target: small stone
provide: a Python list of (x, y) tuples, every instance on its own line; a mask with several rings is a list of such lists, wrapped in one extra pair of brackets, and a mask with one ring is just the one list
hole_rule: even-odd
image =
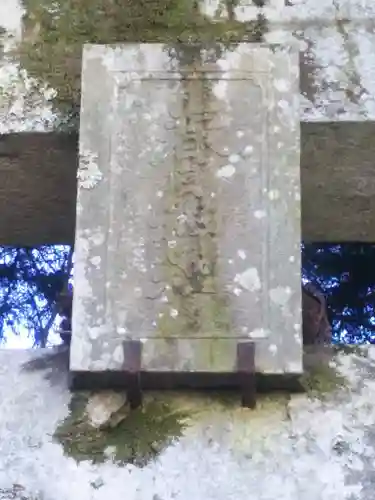
[(112, 391), (107, 391), (101, 393), (95, 394), (90, 398), (86, 406), (86, 410), (90, 424), (94, 427), (99, 428), (108, 422), (113, 414), (119, 410), (122, 406), (126, 405), (127, 401), (125, 393), (119, 393)]
[(90, 483), (91, 485), (94, 489), (98, 489), (102, 487), (104, 484), (103, 478), (99, 477)]
[(338, 439), (334, 444), (333, 443), (332, 449), (337, 455), (341, 456), (345, 454), (350, 452), (350, 447), (348, 443), (343, 440)]

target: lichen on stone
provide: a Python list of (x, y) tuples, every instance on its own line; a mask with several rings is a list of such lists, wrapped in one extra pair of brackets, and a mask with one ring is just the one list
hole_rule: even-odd
[(86, 391), (72, 395), (68, 417), (58, 426), (54, 434), (54, 440), (62, 444), (65, 454), (73, 457), (77, 462), (88, 460), (94, 463), (101, 463), (109, 459), (120, 465), (131, 463), (142, 466), (157, 455), (176, 439), (180, 437), (184, 428), (187, 424), (188, 414), (174, 407), (172, 403), (158, 398), (146, 395), (143, 406), (139, 409), (130, 411), (128, 404), (124, 405), (114, 412), (106, 422), (99, 426), (93, 425), (88, 416), (87, 407), (92, 395)]
[(80, 153), (80, 158), (79, 167), (77, 173), (77, 177), (78, 183), (80, 188), (87, 189), (91, 189), (97, 185), (102, 179), (103, 175), (98, 166), (97, 159), (97, 155), (95, 155), (90, 152), (86, 151)]
[(36, 497), (35, 495), (32, 496), (28, 495), (23, 486), (19, 484), (14, 484), (7, 488), (0, 488), (0, 500), (40, 500), (40, 497)]

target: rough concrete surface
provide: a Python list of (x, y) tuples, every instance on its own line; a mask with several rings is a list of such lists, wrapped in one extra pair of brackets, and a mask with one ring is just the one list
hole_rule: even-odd
[[(169, 443), (160, 454), (143, 465), (125, 464), (116, 466), (109, 458), (103, 463), (94, 465), (88, 460), (78, 463), (70, 456), (64, 456), (62, 445), (52, 437), (62, 420), (68, 416), (71, 396), (67, 390), (65, 354), (57, 351), (0, 351), (0, 434), (1, 442), (0, 465), (0, 499), (5, 500), (15, 499), (58, 500), (173, 500), (241, 500), (245, 498), (252, 500), (371, 500), (375, 498), (373, 486), (375, 441), (373, 427), (375, 388), (374, 375), (375, 353), (371, 348), (367, 358), (357, 354), (341, 354), (339, 370), (345, 377), (347, 386), (323, 397), (309, 397), (305, 395), (271, 395), (260, 399), (257, 410), (247, 410), (212, 395), (182, 394), (172, 396), (189, 415), (182, 435)], [(98, 394), (91, 397), (87, 410), (95, 427), (107, 418), (109, 406), (115, 412), (122, 403), (121, 398)], [(168, 396), (161, 394), (160, 401)]]

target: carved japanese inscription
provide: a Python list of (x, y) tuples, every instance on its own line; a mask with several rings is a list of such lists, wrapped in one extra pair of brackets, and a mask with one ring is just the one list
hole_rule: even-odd
[[(268, 373), (297, 373), (302, 371), (300, 272), (299, 146), (298, 87), (298, 55), (284, 48), (242, 44), (232, 52), (209, 51), (196, 47), (187, 54), (169, 54), (161, 45), (120, 46), (116, 48), (88, 46), (84, 51), (81, 130), (81, 150), (96, 160), (94, 173), (101, 172), (100, 180), (90, 190), (80, 185), (78, 194), (75, 287), (71, 368), (77, 371), (120, 370), (123, 362), (122, 341), (131, 339), (142, 340), (142, 370), (161, 370), (230, 372), (236, 369), (236, 347), (239, 339), (256, 341), (255, 369)], [(90, 87), (91, 72), (103, 75), (101, 92)], [(86, 161), (82, 166), (88, 179)]]

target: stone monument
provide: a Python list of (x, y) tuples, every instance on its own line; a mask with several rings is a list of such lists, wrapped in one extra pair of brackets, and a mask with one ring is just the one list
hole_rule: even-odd
[(288, 46), (241, 43), (233, 47), (186, 45), (169, 46), (160, 44), (86, 45), (83, 52), (80, 146), (74, 276), (75, 284), (70, 369), (77, 386), (85, 386), (90, 379), (98, 386), (127, 385), (136, 406), (140, 401), (140, 385), (150, 386), (180, 384), (216, 385), (226, 378), (243, 386), (243, 405), (254, 406), (254, 373), (283, 376), (302, 373), (300, 234), (300, 206), (299, 53)]

